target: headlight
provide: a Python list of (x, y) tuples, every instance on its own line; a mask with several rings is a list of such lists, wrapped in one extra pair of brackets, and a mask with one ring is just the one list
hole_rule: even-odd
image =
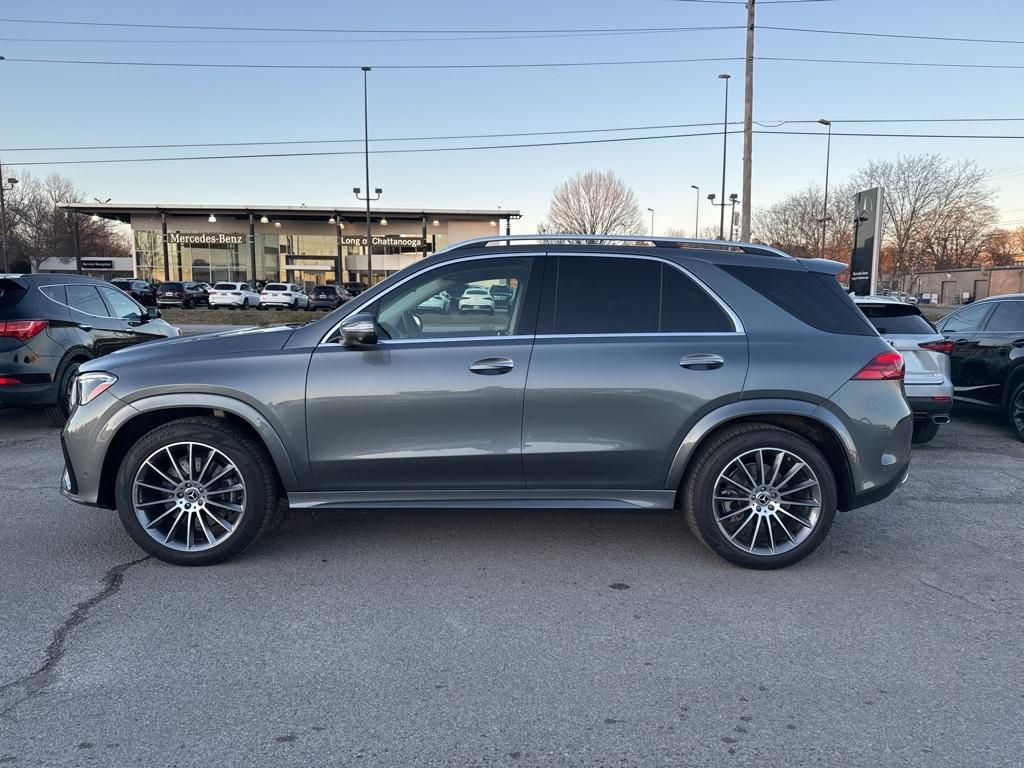
[(78, 375), (75, 382), (74, 393), (74, 405), (86, 405), (108, 389), (118, 380), (114, 374), (99, 372), (91, 372)]

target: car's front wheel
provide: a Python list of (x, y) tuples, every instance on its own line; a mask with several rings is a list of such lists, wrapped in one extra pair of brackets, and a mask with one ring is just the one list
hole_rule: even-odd
[(222, 562), (240, 553), (269, 527), (283, 503), (276, 472), (263, 446), (244, 431), (219, 418), (193, 417), (175, 421), (148, 432), (131, 448), (122, 463), (116, 479), (117, 511), (124, 527), (138, 545), (157, 558), (177, 565), (207, 565)]
[(63, 426), (70, 413), (75, 377), (79, 367), (79, 362), (73, 362), (66, 365), (57, 377), (56, 392), (56, 402), (46, 407), (46, 412), (53, 426)]
[(836, 512), (837, 494), (833, 473), (821, 452), (810, 442), (793, 432), (767, 424), (742, 424), (722, 431), (712, 439), (695, 459), (683, 490), (682, 504), (685, 517), (694, 534), (709, 548), (730, 562), (749, 568), (772, 569), (787, 566), (804, 558), (820, 545), (832, 524)]
[(1024, 441), (1024, 382), (1020, 382), (1011, 394), (1008, 406), (1008, 415), (1011, 428), (1018, 440)]

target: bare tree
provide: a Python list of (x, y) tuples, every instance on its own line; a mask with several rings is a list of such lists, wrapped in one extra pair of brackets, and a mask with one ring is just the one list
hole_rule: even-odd
[(754, 239), (784, 250), (798, 257), (822, 257), (848, 262), (852, 244), (853, 194), (852, 187), (848, 182), (830, 187), (827, 212), (823, 223), (824, 191), (816, 184), (788, 196), (774, 205), (754, 212), (752, 234)]
[(575, 175), (554, 190), (547, 218), (539, 227), (544, 231), (554, 233), (611, 234), (617, 233), (635, 235), (646, 234), (646, 226), (641, 209), (632, 190), (612, 171), (588, 171)]
[(1022, 255), (1024, 228), (1019, 228), (1014, 231), (996, 228), (988, 233), (985, 240), (985, 262), (992, 266), (1005, 266), (1015, 263), (1016, 259)]

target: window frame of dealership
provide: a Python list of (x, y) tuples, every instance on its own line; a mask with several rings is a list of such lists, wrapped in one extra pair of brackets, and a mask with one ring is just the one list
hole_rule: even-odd
[[(131, 259), (81, 260), (82, 273), (104, 278), (133, 277), (157, 283), (180, 280), (211, 283), (223, 281), (291, 282), (308, 285), (347, 282), (367, 282), (366, 209), (298, 206), (249, 206), (129, 205), (76, 203), (63, 206), (74, 213), (130, 225), (134, 255)], [(452, 243), (470, 238), (511, 232), (511, 221), (520, 218), (519, 210), (473, 210), (382, 208), (371, 211), (373, 283)], [(75, 259), (42, 267), (47, 271), (77, 271)]]

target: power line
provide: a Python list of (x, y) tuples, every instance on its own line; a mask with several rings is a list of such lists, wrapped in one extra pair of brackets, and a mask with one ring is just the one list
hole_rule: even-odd
[(1010, 64), (995, 64), (956, 62), (931, 62), (909, 61), (879, 60), (839, 59), (825, 58), (777, 57), (761, 56), (756, 58), (762, 61), (839, 64), (899, 66), (912, 67), (957, 68), (976, 69), (993, 69), (1016, 70), (1024, 69), (1024, 65)]
[(797, 27), (790, 27), (766, 25), (758, 25), (758, 29), (778, 31), (846, 36), (884, 38), (932, 41), (957, 42), (992, 44), (1004, 44), (1019, 45), (1024, 44), (1024, 40), (962, 37), (933, 35), (925, 35), (873, 32)]
[[(11, 23), (139, 29), (155, 29), (293, 33), (399, 34), (483, 34), (494, 33), (495, 29), (479, 28), (468, 28), (458, 29), (444, 28), (386, 29), (378, 28), (362, 29), (358, 28), (296, 27), (261, 27), (171, 24), (29, 19), (0, 18), (0, 22)], [(686, 30), (687, 27), (607, 27), (599, 28), (506, 29), (502, 32), (511, 34), (554, 33), (638, 32)]]
[[(701, 58), (571, 62), (532, 62), (477, 64), (412, 64), (372, 65), (373, 69), (388, 70), (444, 70), (541, 68), (567, 68), (601, 66), (654, 65), (735, 61), (744, 59), (741, 57), (705, 57)], [(301, 70), (360, 70), (363, 65), (347, 64), (281, 64), (235, 63), (166, 62), (117, 61), (111, 60), (83, 60), (6, 57), (7, 62), (78, 65), (125, 66), (182, 68)]]
[[(370, 150), (370, 154), (405, 154), (492, 150), (632, 142), (715, 136), (721, 136), (723, 131), (716, 130), (706, 132), (665, 134), (652, 136), (637, 136), (507, 144), (386, 149)], [(306, 157), (359, 155), (364, 154), (358, 150), (333, 150), (329, 151), (235, 154), (231, 155), (201, 155), (130, 158), (110, 158), (40, 161), (10, 161), (8, 165), (17, 166), (100, 164), (237, 159)], [(868, 132), (833, 132), (832, 136), (883, 138), (979, 139), (992, 140), (1024, 140), (1024, 135), (890, 133)], [(820, 131), (799, 131), (757, 130), (753, 133), (766, 135), (824, 136)], [(741, 132), (734, 130), (727, 133), (733, 134)]]

